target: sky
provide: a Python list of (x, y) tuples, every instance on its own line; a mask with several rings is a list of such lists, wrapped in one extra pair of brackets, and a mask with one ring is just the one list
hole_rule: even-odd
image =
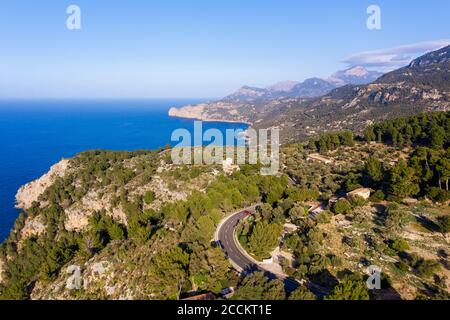
[[(412, 58), (450, 43), (450, 0), (377, 0), (313, 1), (291, 0), (135, 0), (120, 1), (93, 0), (0, 0), (0, 99), (78, 98), (215, 98), (224, 96), (244, 85), (265, 87), (282, 80), (302, 80), (314, 76), (326, 78), (338, 70), (355, 65), (386, 71), (407, 64)], [(70, 30), (66, 28), (67, 8), (76, 4), (81, 10), (81, 30)], [(368, 30), (367, 25), (367, 7), (377, 4), (381, 10), (381, 30)]]

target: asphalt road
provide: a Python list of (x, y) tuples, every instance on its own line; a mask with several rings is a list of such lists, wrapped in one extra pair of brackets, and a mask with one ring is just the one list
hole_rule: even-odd
[(284, 282), (286, 292), (292, 292), (301, 285), (295, 279), (280, 277), (270, 272), (257, 265), (245, 255), (237, 245), (234, 239), (234, 235), (235, 229), (240, 221), (246, 217), (246, 214), (242, 211), (230, 217), (226, 222), (222, 224), (218, 232), (218, 239), (222, 248), (229, 259), (237, 266), (245, 273), (249, 273), (257, 271), (261, 271), (266, 273), (266, 275), (273, 279), (278, 279)]

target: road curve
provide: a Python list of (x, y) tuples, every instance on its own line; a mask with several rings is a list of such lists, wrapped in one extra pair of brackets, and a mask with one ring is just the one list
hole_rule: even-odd
[(250, 208), (234, 214), (227, 218), (219, 227), (216, 237), (229, 260), (230, 260), (235, 269), (240, 272), (246, 272), (261, 271), (266, 273), (271, 278), (283, 281), (286, 291), (291, 292), (301, 285), (296, 280), (276, 275), (269, 271), (258, 265), (242, 252), (243, 249), (236, 243), (235, 236), (235, 230), (239, 222), (246, 217), (245, 211), (255, 211), (256, 206)]

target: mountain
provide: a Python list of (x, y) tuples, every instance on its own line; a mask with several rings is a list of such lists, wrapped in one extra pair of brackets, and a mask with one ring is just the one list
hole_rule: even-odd
[(310, 99), (320, 97), (330, 93), (333, 89), (350, 84), (367, 84), (379, 78), (382, 74), (374, 71), (369, 71), (362, 67), (354, 67), (349, 69), (337, 72), (326, 80), (316, 77), (307, 79), (303, 82), (291, 81), (282, 81), (266, 88), (261, 88), (248, 86), (244, 86), (235, 92), (218, 101), (195, 105), (191, 105), (180, 108), (171, 108), (169, 112), (169, 116), (184, 118), (192, 118), (207, 121), (226, 121), (250, 123), (259, 119), (259, 113), (264, 112), (267, 107), (270, 109), (272, 104), (279, 99), (286, 98)]
[(281, 127), (281, 134), (284, 141), (303, 140), (324, 132), (346, 130), (363, 130), (367, 125), (380, 120), (401, 116), (413, 115), (421, 112), (440, 111), (447, 111), (450, 107), (450, 45), (437, 51), (426, 54), (413, 61), (407, 66), (391, 72), (381, 77), (374, 82), (366, 85), (349, 85), (335, 89), (328, 94), (319, 98), (306, 100), (302, 99), (279, 99), (258, 116), (254, 126), (258, 128), (277, 126)]
[(337, 87), (325, 80), (318, 78), (310, 78), (301, 83), (296, 84), (291, 90), (291, 91), (287, 93), (287, 96), (292, 97), (310, 98), (319, 97), (324, 95), (328, 93)]
[[(379, 120), (431, 111), (447, 111), (450, 106), (450, 45), (437, 51), (426, 54), (414, 60), (407, 66), (383, 75), (372, 83), (361, 85), (347, 85), (333, 89), (329, 82), (321, 79), (309, 79), (292, 87), (291, 91), (279, 95), (267, 89), (246, 89), (233, 97), (239, 97), (239, 101), (229, 99), (171, 110), (169, 115), (174, 116), (200, 119), (206, 121), (226, 121), (248, 123), (257, 128), (280, 127), (283, 141), (293, 141), (304, 140), (324, 132), (346, 130), (363, 130), (367, 125)], [(359, 68), (345, 73), (347, 81), (365, 77), (368, 81), (369, 74)], [(253, 99), (244, 99), (245, 95)]]
[(449, 90), (450, 74), (450, 45), (439, 50), (427, 54), (412, 61), (408, 66), (389, 73), (383, 76), (379, 79), (379, 83), (405, 82), (415, 83), (419, 85), (433, 87), (440, 90)]
[(246, 86), (241, 88), (233, 94), (229, 95), (221, 100), (223, 102), (232, 102), (236, 103), (245, 102), (250, 102), (260, 100), (270, 100), (285, 97), (313, 98), (322, 96), (328, 93), (332, 90), (336, 88), (336, 86), (325, 80), (318, 78), (311, 78), (302, 82), (290, 81), (282, 81), (266, 88), (261, 88)]
[(299, 83), (300, 82), (287, 80), (288, 81), (282, 81), (275, 84), (267, 88), (269, 90), (272, 92), (291, 92), (294, 87), (299, 84)]
[(345, 70), (337, 72), (326, 80), (331, 83), (338, 87), (343, 86), (349, 84), (359, 85), (368, 84), (376, 80), (384, 74), (376, 71), (370, 71), (361, 66), (356, 66)]
[(227, 102), (233, 102), (252, 101), (260, 99), (267, 99), (270, 94), (270, 91), (266, 89), (259, 88), (247, 86), (244, 86), (234, 93), (222, 99), (222, 101)]

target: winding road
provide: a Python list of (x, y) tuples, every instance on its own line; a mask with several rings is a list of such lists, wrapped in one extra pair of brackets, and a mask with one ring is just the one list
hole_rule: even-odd
[(292, 292), (301, 285), (295, 280), (281, 275), (277, 275), (265, 269), (260, 265), (259, 265), (250, 257), (244, 252), (242, 247), (237, 242), (235, 235), (235, 230), (239, 222), (247, 216), (246, 211), (253, 212), (256, 210), (257, 205), (247, 208), (230, 216), (220, 224), (216, 235), (216, 239), (220, 244), (226, 255), (236, 270), (245, 273), (249, 273), (257, 271), (261, 271), (267, 274), (269, 278), (282, 280), (285, 286), (286, 292)]

